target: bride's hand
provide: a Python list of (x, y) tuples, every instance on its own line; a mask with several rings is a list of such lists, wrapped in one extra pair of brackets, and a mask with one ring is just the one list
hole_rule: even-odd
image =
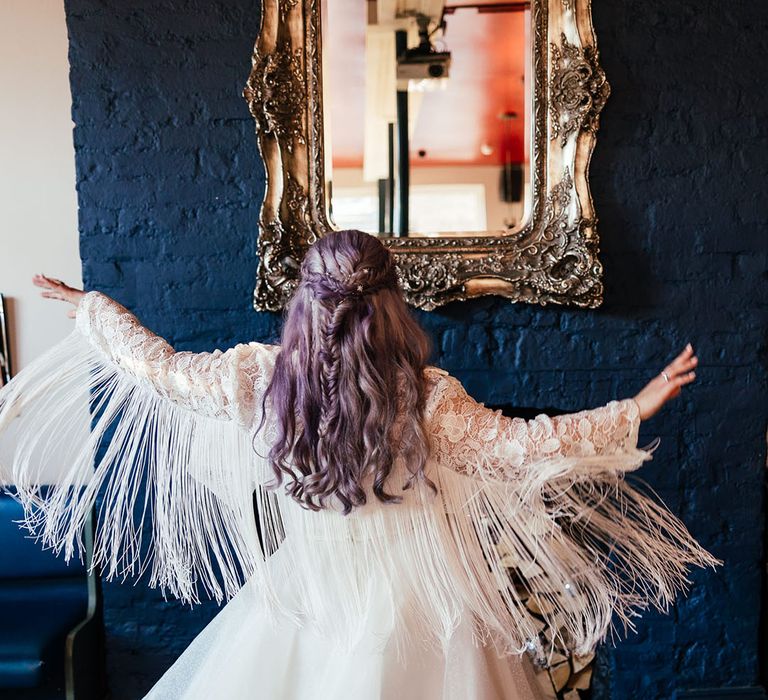
[(50, 278), (41, 274), (34, 276), (32, 280), (34, 285), (44, 290), (40, 295), (45, 298), (64, 301), (74, 305), (76, 308), (68, 312), (69, 317), (74, 318), (76, 314), (76, 309), (85, 293), (81, 290), (70, 287), (58, 279)]
[(682, 352), (634, 397), (639, 407), (641, 420), (645, 420), (656, 414), (666, 402), (680, 395), (682, 387), (694, 381), (696, 377), (694, 370), (698, 363), (698, 359), (694, 353), (693, 347), (689, 343)]

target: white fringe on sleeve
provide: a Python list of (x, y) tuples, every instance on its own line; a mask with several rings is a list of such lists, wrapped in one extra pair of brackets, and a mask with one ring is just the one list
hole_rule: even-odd
[[(255, 479), (253, 452), (249, 433), (232, 422), (198, 415), (158, 395), (151, 386), (112, 363), (77, 330), (23, 371), (0, 394), (0, 476), (24, 507), (24, 526), (45, 545), (69, 559), (82, 551), (81, 531), (93, 506), (98, 504), (93, 564), (108, 578), (137, 576), (148, 570), (151, 585), (160, 587), (184, 601), (197, 602), (202, 594), (220, 600), (233, 596), (263, 560), (253, 510)], [(144, 541), (145, 522), (149, 525), (151, 541)]]
[(632, 484), (625, 476), (651, 456), (641, 449), (614, 455), (552, 459), (532, 465), (525, 482), (478, 481), (452, 473), (441, 472), (440, 487), (447, 504), (452, 556), (459, 562), (460, 584), (477, 615), (479, 636), (497, 642), (507, 653), (526, 650), (543, 662), (554, 650), (586, 654), (612, 633), (634, 630), (633, 619), (651, 605), (664, 612), (689, 585), (688, 571), (691, 566), (715, 566), (719, 561), (699, 546), (682, 523), (638, 481)]

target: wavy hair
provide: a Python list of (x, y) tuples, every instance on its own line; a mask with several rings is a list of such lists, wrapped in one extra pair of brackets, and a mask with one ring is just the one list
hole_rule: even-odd
[(409, 473), (401, 489), (408, 489), (420, 478), (435, 488), (423, 472), (430, 448), (423, 421), (426, 387), (424, 371), (430, 350), (428, 338), (410, 313), (402, 295), (390, 253), (374, 236), (355, 230), (329, 232), (309, 248), (301, 266), (299, 284), (287, 306), (280, 351), (268, 389), (264, 395), (261, 428), (269, 408), (279, 430), (268, 455), (278, 486), (285, 481), (286, 492), (305, 507), (315, 511), (328, 506), (329, 499), (336, 496), (345, 514), (366, 503), (365, 480), (372, 476), (372, 492), (383, 503), (400, 502), (396, 485), (387, 484), (396, 457), (402, 457)]

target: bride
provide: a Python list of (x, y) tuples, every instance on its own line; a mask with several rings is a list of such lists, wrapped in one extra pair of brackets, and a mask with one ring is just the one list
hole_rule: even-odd
[(690, 344), (636, 396), (575, 414), (529, 420), (508, 418), (474, 401), (455, 378), (428, 363), (428, 339), (407, 310), (389, 253), (376, 238), (355, 230), (328, 233), (308, 250), (286, 317), (280, 346), (250, 343), (211, 353), (176, 352), (119, 304), (99, 292), (84, 293), (43, 275), (35, 278), (45, 297), (75, 304), (76, 330), (0, 391), (0, 440), (13, 452), (5, 466), (15, 495), (25, 507), (25, 525), (42, 543), (69, 558), (80, 554), (82, 527), (95, 505), (98, 523), (92, 563), (108, 578), (148, 575), (149, 583), (191, 604), (205, 595), (228, 603), (149, 693), (148, 698), (473, 700), (540, 698), (531, 660), (544, 664), (556, 649), (585, 654), (613, 630), (632, 629), (637, 611), (652, 605), (664, 610), (686, 586), (688, 567), (718, 564), (659, 501), (625, 477), (652, 455), (637, 446), (638, 426), (694, 380), (697, 359)]

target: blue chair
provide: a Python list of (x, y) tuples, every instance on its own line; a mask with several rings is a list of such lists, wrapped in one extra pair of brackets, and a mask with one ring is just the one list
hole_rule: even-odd
[[(105, 696), (104, 637), (98, 576), (88, 573), (86, 564), (75, 560), (65, 563), (63, 558), (45, 550), (16, 523), (22, 516), (21, 506), (9, 494), (0, 494), (0, 698), (18, 700), (88, 700)], [(92, 530), (89, 526), (85, 535), (87, 561), (91, 552)]]

